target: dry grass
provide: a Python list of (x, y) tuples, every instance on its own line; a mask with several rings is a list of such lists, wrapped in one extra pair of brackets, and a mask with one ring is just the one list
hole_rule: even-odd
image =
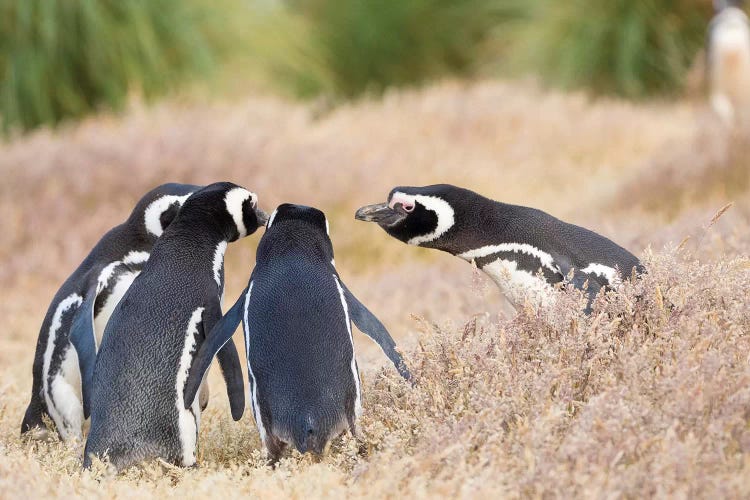
[[(394, 93), (377, 102), (364, 102), (315, 120), (307, 109), (262, 96), (230, 104), (164, 104), (149, 110), (136, 107), (121, 118), (99, 117), (56, 133), (42, 132), (0, 146), (0, 209), (4, 220), (0, 236), (0, 314), (6, 321), (0, 354), (0, 496), (241, 496), (497, 496), (747, 496), (750, 492), (750, 353), (748, 290), (750, 286), (750, 208), (745, 190), (716, 190), (711, 175), (700, 179), (712, 192), (699, 196), (680, 186), (664, 196), (681, 200), (666, 207), (652, 202), (654, 189), (634, 189), (631, 184), (680, 161), (713, 165), (707, 149), (694, 145), (711, 127), (687, 105), (632, 105), (614, 101), (589, 102), (584, 96), (543, 93), (528, 85), (447, 83), (419, 92)], [(419, 381), (414, 390), (403, 384), (372, 345), (357, 339), (364, 379), (366, 455), (361, 456), (352, 438), (341, 439), (321, 464), (295, 454), (274, 470), (265, 467), (251, 417), (232, 423), (219, 376), (211, 374), (212, 399), (201, 426), (199, 470), (183, 470), (153, 462), (114, 478), (105, 468), (79, 472), (80, 444), (23, 442), (17, 435), (30, 388), (30, 368), (39, 324), (52, 293), (103, 231), (124, 218), (137, 196), (151, 186), (165, 180), (204, 183), (222, 178), (256, 189), (265, 208), (286, 200), (319, 206), (329, 214), (338, 267), (350, 288), (381, 317), (402, 345)], [(582, 298), (570, 291), (552, 310), (510, 318), (496, 289), (456, 258), (403, 246), (373, 226), (352, 221), (356, 206), (382, 200), (393, 185), (454, 182), (502, 200), (536, 206), (609, 235), (647, 260), (650, 272), (643, 280), (601, 299), (590, 319), (573, 312)], [(258, 235), (229, 248), (227, 302), (235, 297), (248, 278)], [(712, 224), (712, 216), (730, 200), (737, 203)]]

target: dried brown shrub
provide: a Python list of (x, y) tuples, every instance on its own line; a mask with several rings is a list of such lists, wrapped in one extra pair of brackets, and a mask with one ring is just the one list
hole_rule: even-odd
[(691, 138), (671, 142), (652, 159), (648, 160), (641, 170), (622, 185), (612, 203), (613, 207), (631, 206), (636, 203), (651, 211), (664, 211), (673, 216), (686, 208), (709, 199), (719, 197), (735, 198), (745, 193), (750, 185), (750, 126), (740, 126), (729, 128), (706, 110), (702, 110), (699, 115), (700, 121)]
[[(750, 490), (750, 390), (748, 285), (750, 280), (750, 208), (743, 192), (731, 199), (718, 193), (701, 203), (681, 204), (667, 224), (663, 213), (644, 209), (641, 197), (608, 211), (611, 196), (660, 149), (688, 143), (695, 130), (684, 105), (633, 105), (607, 101), (590, 102), (578, 95), (549, 94), (505, 84), (486, 83), (467, 87), (449, 84), (343, 108), (322, 120), (312, 121), (305, 110), (272, 99), (254, 98), (237, 104), (183, 107), (169, 103), (148, 111), (136, 109), (118, 121), (103, 116), (55, 134), (43, 132), (1, 146), (0, 315), (6, 323), (0, 345), (0, 497), (65, 496), (295, 497), (472, 496), (746, 496)], [(102, 231), (123, 218), (140, 192), (163, 180), (202, 182), (231, 179), (259, 191), (262, 205), (291, 200), (321, 206), (331, 215), (331, 231), (343, 280), (384, 321), (402, 346), (418, 381), (414, 389), (402, 382), (376, 349), (356, 339), (364, 383), (364, 455), (350, 436), (337, 441), (323, 462), (292, 454), (275, 471), (265, 466), (258, 436), (248, 411), (240, 423), (231, 422), (220, 376), (211, 373), (212, 400), (202, 418), (198, 470), (183, 470), (154, 461), (115, 477), (104, 465), (80, 473), (81, 444), (22, 441), (17, 434), (28, 395), (34, 343), (48, 299)], [(550, 310), (507, 317), (496, 289), (464, 263), (441, 253), (406, 248), (374, 227), (350, 221), (357, 205), (381, 200), (393, 184), (438, 181), (461, 183), (503, 200), (537, 206), (604, 233), (644, 257), (650, 272), (642, 279), (600, 298), (589, 318), (577, 312), (584, 300), (577, 291), (566, 291)], [(235, 297), (249, 276), (257, 235), (228, 251), (228, 299)], [(737, 202), (713, 223), (714, 215), (731, 200)]]

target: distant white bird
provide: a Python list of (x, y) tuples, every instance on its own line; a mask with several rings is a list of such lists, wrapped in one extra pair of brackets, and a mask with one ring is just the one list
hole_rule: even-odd
[(713, 0), (716, 13), (709, 26), (707, 45), (708, 67), (708, 80), (710, 88), (710, 104), (715, 111), (727, 125), (735, 125), (750, 106), (750, 25), (747, 15), (740, 9), (745, 0)]

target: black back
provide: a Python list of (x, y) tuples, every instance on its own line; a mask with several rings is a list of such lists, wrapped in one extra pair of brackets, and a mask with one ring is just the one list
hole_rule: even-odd
[(266, 430), (292, 438), (299, 450), (315, 449), (319, 452), (339, 425), (353, 415), (356, 396), (355, 378), (352, 369), (353, 350), (347, 318), (337, 284), (338, 276), (332, 264), (333, 250), (327, 233), (324, 213), (314, 208), (285, 204), (278, 208), (258, 247), (256, 266), (252, 274), (250, 297), (246, 318), (248, 361), (257, 384), (258, 402)]
[[(455, 223), (437, 239), (419, 245), (440, 250), (456, 255), (486, 246), (504, 243), (526, 243), (550, 254), (557, 261), (565, 262), (566, 266), (581, 269), (592, 263), (597, 263), (618, 268), (623, 276), (629, 276), (632, 269), (643, 270), (639, 260), (631, 253), (607, 238), (585, 228), (565, 222), (537, 209), (494, 201), (467, 189), (445, 184), (424, 187), (395, 187), (389, 195), (389, 201), (396, 191), (411, 195), (433, 196), (445, 201), (453, 208)], [(437, 222), (436, 214), (417, 203), (412, 212), (399, 224), (384, 228), (390, 235), (406, 242), (410, 239), (433, 230)]]
[[(158, 186), (144, 195), (138, 202), (125, 222), (109, 230), (92, 249), (82, 262), (64, 282), (53, 298), (43, 321), (37, 343), (32, 371), (33, 377), (31, 401), (24, 416), (21, 432), (25, 432), (35, 427), (43, 427), (43, 415), (47, 413), (45, 398), (42, 394), (43, 383), (42, 376), (44, 354), (47, 348), (48, 335), (56, 308), (61, 301), (72, 294), (83, 296), (94, 286), (101, 270), (111, 262), (121, 260), (130, 252), (149, 252), (159, 235), (147, 230), (145, 213), (151, 204), (163, 197), (168, 196), (182, 197), (198, 190), (200, 186), (185, 184), (169, 183)], [(65, 321), (63, 325), (57, 332), (57, 340), (51, 363), (51, 369), (57, 369), (62, 362), (62, 357), (67, 350), (70, 321)], [(164, 204), (164, 210), (160, 212), (159, 220), (162, 230), (170, 224), (180, 209), (180, 202)], [(98, 313), (106, 299), (106, 292), (96, 299), (95, 313)]]
[[(240, 187), (230, 183), (218, 183), (207, 186), (191, 196), (154, 246), (148, 261), (112, 314), (97, 357), (93, 383), (91, 431), (86, 446), (85, 464), (90, 463), (89, 453), (101, 455), (109, 448), (111, 461), (119, 467), (147, 458), (158, 456), (177, 463), (181, 460), (178, 421), (176, 379), (188, 327), (195, 313), (199, 318), (196, 350), (204, 336), (204, 328), (210, 328), (209, 319), (214, 323), (221, 315), (219, 300), (221, 285), (216, 280), (213, 260), (219, 243), (234, 241), (240, 236), (237, 225), (226, 209), (225, 200), (227, 192)], [(243, 221), (249, 235), (254, 233), (260, 223), (249, 201), (242, 206)]]

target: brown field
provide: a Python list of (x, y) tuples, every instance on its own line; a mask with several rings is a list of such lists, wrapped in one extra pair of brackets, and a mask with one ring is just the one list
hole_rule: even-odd
[[(545, 92), (528, 83), (444, 83), (419, 91), (396, 92), (316, 117), (310, 108), (265, 96), (229, 103), (168, 102), (149, 109), (136, 105), (123, 116), (100, 116), (54, 132), (42, 131), (0, 145), (0, 288), (0, 315), (6, 322), (0, 345), (0, 498), (61, 496), (302, 497), (342, 496), (587, 497), (697, 496), (746, 497), (750, 494), (750, 207), (746, 140), (724, 133), (703, 109), (687, 103), (636, 104)], [(18, 435), (31, 384), (31, 366), (38, 329), (53, 293), (105, 230), (123, 220), (140, 194), (162, 181), (206, 183), (229, 179), (259, 193), (261, 205), (269, 211), (284, 200), (317, 206), (328, 213), (339, 272), (355, 294), (381, 318), (402, 347), (419, 383), (410, 389), (364, 335), (356, 339), (363, 379), (365, 414), (361, 423), (368, 451), (361, 455), (350, 436), (337, 441), (322, 462), (294, 453), (275, 470), (266, 467), (250, 412), (238, 423), (231, 421), (220, 375), (211, 373), (211, 403), (203, 416), (199, 442), (199, 469), (183, 470), (156, 461), (115, 476), (102, 465), (89, 472), (80, 472), (81, 443), (27, 442)], [(357, 206), (384, 200), (391, 186), (456, 183), (503, 201), (534, 206), (603, 233), (645, 259), (650, 273), (644, 278), (600, 299), (591, 318), (576, 312), (582, 298), (570, 291), (550, 310), (512, 314), (493, 284), (448, 254), (408, 247), (388, 237), (378, 227), (353, 220)], [(227, 256), (227, 303), (231, 305), (250, 274), (259, 233), (231, 246)]]

